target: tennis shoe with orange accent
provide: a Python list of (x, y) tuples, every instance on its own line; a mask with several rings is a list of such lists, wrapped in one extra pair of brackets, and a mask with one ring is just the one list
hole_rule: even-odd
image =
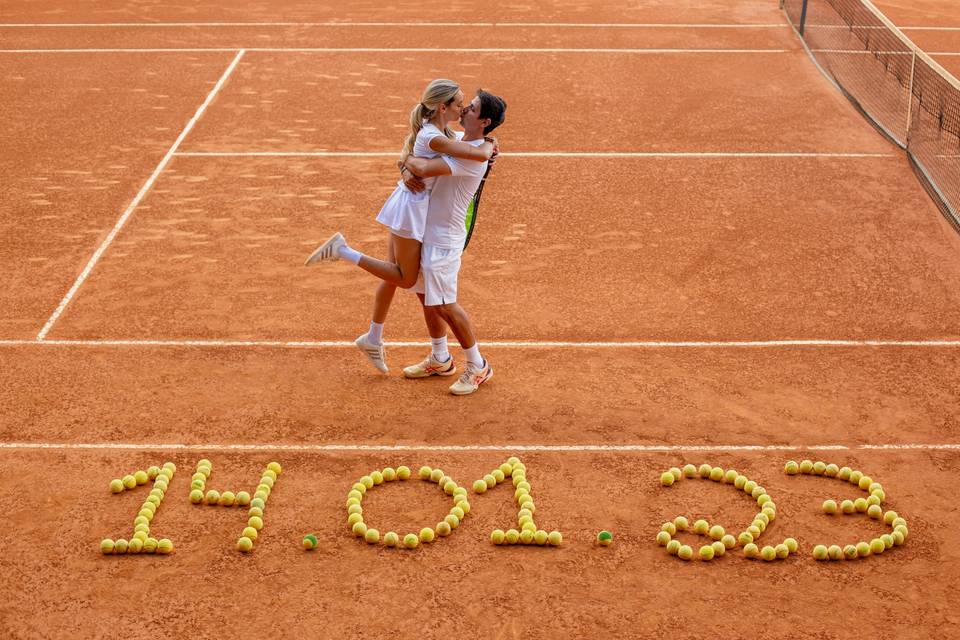
[(346, 241), (343, 235), (339, 231), (322, 244), (309, 256), (305, 262), (306, 267), (321, 261), (335, 261), (340, 259), (339, 250), (341, 247), (346, 246)]
[(405, 377), (414, 379), (427, 377), (435, 375), (444, 376), (450, 376), (456, 374), (456, 368), (452, 356), (448, 356), (447, 360), (442, 362), (436, 359), (432, 353), (426, 359), (417, 364), (406, 367), (403, 371)]
[(471, 394), (477, 390), (481, 384), (489, 380), (493, 377), (493, 369), (485, 359), (482, 366), (478, 366), (468, 362), (464, 372), (456, 383), (450, 386), (450, 392), (455, 395), (466, 395)]
[(374, 344), (369, 341), (368, 334), (364, 333), (355, 340), (355, 344), (358, 348), (367, 358), (376, 369), (383, 373), (388, 373), (388, 367), (385, 361), (385, 348), (383, 344)]

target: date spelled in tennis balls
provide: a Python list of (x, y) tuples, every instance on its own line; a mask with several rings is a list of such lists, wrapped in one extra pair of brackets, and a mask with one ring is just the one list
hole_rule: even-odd
[(660, 481), (662, 486), (668, 487), (673, 485), (676, 480), (674, 476), (671, 472), (668, 471), (661, 474)]
[(608, 546), (612, 544), (613, 540), (613, 535), (609, 531), (603, 530), (597, 534), (597, 543), (601, 546)]
[(318, 545), (318, 540), (314, 534), (308, 534), (303, 538), (302, 545), (305, 550), (310, 550), (315, 549)]
[[(237, 542), (237, 550), (241, 552), (246, 553), (252, 550), (253, 546), (253, 542), (249, 537), (241, 536)], [(306, 546), (306, 538), (304, 541), (304, 548), (313, 548)]]
[(419, 545), (420, 541), (419, 537), (415, 534), (411, 533), (404, 536), (403, 540), (404, 546), (409, 549), (414, 549)]

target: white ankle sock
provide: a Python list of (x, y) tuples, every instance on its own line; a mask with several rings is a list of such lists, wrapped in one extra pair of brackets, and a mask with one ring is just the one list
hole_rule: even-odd
[(439, 338), (431, 338), (432, 354), (435, 359), (440, 362), (445, 362), (450, 356), (448, 349), (447, 336), (444, 336)]
[(344, 245), (338, 249), (338, 254), (340, 258), (352, 263), (358, 265), (363, 254), (360, 252), (353, 249), (346, 245)]
[(367, 336), (369, 343), (376, 345), (382, 344), (383, 338), (382, 340), (383, 334), (384, 324), (382, 323), (371, 322)]
[(474, 346), (468, 349), (464, 349), (464, 353), (468, 362), (478, 367), (483, 366), (484, 361), (480, 354), (479, 348), (479, 344), (474, 344)]

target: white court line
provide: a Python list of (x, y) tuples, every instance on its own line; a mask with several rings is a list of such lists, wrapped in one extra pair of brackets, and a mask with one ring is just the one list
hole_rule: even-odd
[[(629, 48), (375, 48), (371, 47), (359, 48), (276, 47), (246, 47), (243, 51), (250, 52), (346, 53), (466, 53), (470, 54), (485, 53), (600, 53), (623, 54), (755, 54), (790, 53), (785, 49), (705, 49)], [(116, 53), (121, 52), (134, 53), (185, 52), (233, 52), (238, 50), (233, 48), (110, 48), (52, 49), (0, 49), (0, 53)]]
[(430, 444), (408, 445), (318, 444), (233, 444), (219, 443), (197, 444), (173, 443), (52, 443), (0, 442), (0, 450), (170, 450), (193, 451), (283, 451), (306, 452), (412, 452), (427, 451), (436, 452), (599, 452), (604, 453), (709, 452), (794, 451), (924, 450), (960, 450), (960, 444), (950, 443), (916, 444), (841, 445), (835, 444), (813, 445), (643, 445), (639, 444), (605, 445), (576, 444), (570, 445), (543, 445), (503, 444), (481, 445), (434, 445)]
[[(954, 348), (960, 347), (960, 340), (774, 340), (756, 341), (634, 341), (612, 342), (536, 341), (483, 341), (484, 348), (511, 348), (524, 349), (553, 348), (587, 349), (628, 348), (633, 349), (760, 348), (802, 347), (829, 348), (839, 347)], [(174, 347), (210, 348), (273, 348), (288, 349), (355, 348), (354, 341), (253, 341), (231, 340), (0, 340), (0, 347), (40, 346), (45, 347)], [(384, 344), (393, 347), (421, 347), (430, 344), (425, 341), (391, 341)]]
[[(846, 50), (840, 49), (811, 49), (813, 53), (846, 54), (893, 55), (912, 56), (914, 52), (899, 50), (879, 51), (867, 49)], [(928, 52), (926, 54), (930, 56), (939, 56), (943, 57), (956, 56), (960, 56), (960, 52)]]
[[(793, 157), (806, 158), (882, 158), (900, 157), (896, 154), (878, 153), (826, 153), (804, 152), (503, 152), (501, 157), (532, 158), (561, 157), (578, 158), (789, 158)], [(369, 152), (309, 151), (287, 152), (283, 151), (235, 152), (179, 152), (174, 155), (181, 157), (397, 157), (397, 151)]]
[(272, 26), (295, 27), (534, 27), (557, 28), (610, 28), (614, 29), (651, 28), (659, 29), (682, 28), (750, 29), (757, 28), (786, 28), (788, 23), (726, 24), (692, 23), (566, 23), (544, 22), (344, 22), (329, 21), (325, 22), (178, 22), (154, 23), (0, 23), (0, 28), (106, 28), (127, 27), (142, 28), (165, 27), (259, 27)]
[(184, 128), (172, 146), (128, 206), (107, 237), (93, 255), (82, 272), (39, 333), (37, 337), (37, 341), (42, 341), (58, 319), (104, 253), (173, 156), (179, 146), (201, 116), (237, 65), (244, 54), (244, 50), (240, 50), (208, 95)]

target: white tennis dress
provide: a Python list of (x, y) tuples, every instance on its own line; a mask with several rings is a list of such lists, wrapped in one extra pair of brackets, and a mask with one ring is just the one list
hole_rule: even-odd
[[(400, 179), (395, 190), (387, 199), (376, 218), (378, 222), (388, 227), (392, 233), (401, 237), (423, 241), (430, 195), (436, 179), (431, 177), (424, 180), (426, 187), (421, 193), (412, 193)], [(430, 148), (429, 143), (435, 137), (444, 135), (442, 131), (430, 122), (425, 121), (417, 135), (412, 154), (417, 157), (434, 158), (441, 155)]]

